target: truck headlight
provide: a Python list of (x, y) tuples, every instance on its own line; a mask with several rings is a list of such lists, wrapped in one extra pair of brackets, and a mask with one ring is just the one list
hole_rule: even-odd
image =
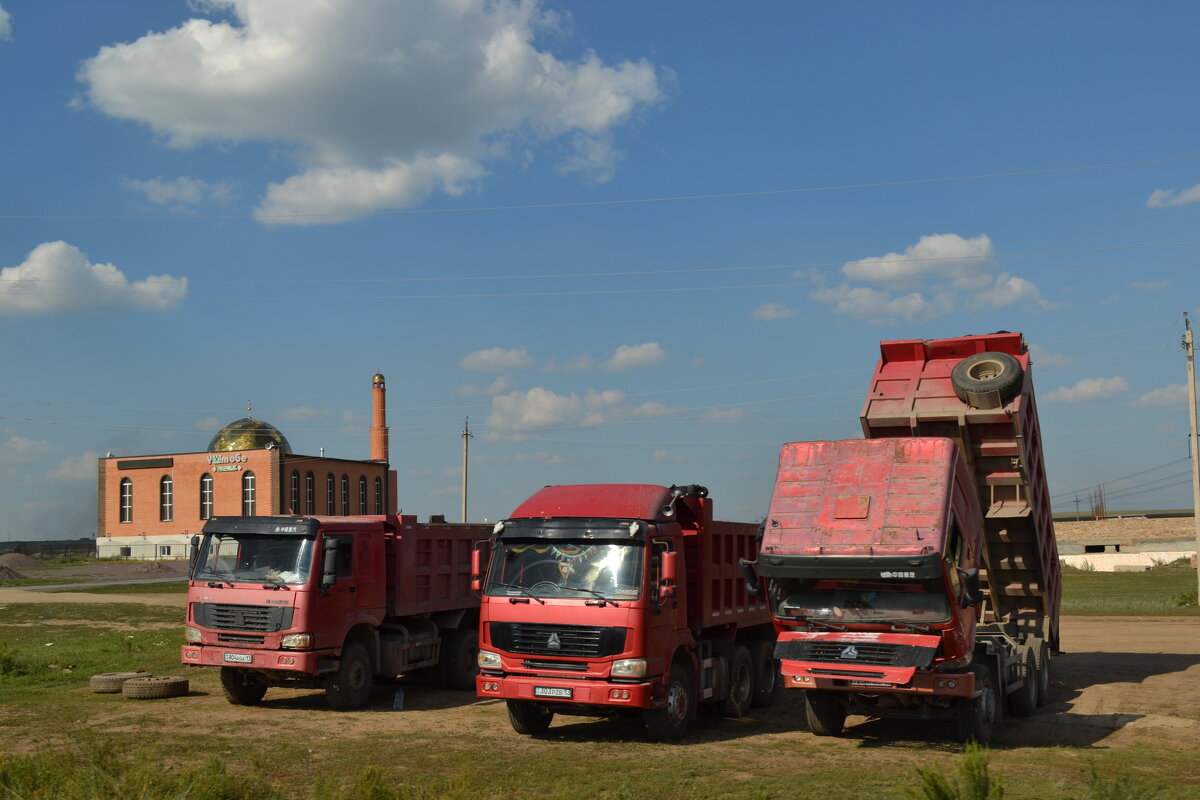
[(185, 641), (189, 643), (199, 643), (202, 639), (202, 634), (200, 630), (190, 626), (185, 626), (184, 635)]
[(611, 675), (621, 677), (642, 677), (646, 675), (647, 671), (647, 662), (643, 659), (627, 659), (613, 662), (611, 670)]
[(292, 634), (283, 636), (280, 643), (280, 647), (291, 649), (306, 649), (312, 647), (312, 634), (306, 633)]
[(486, 669), (497, 670), (501, 668), (501, 659), (500, 655), (492, 652), (480, 650), (477, 657), (478, 666), (482, 669)]

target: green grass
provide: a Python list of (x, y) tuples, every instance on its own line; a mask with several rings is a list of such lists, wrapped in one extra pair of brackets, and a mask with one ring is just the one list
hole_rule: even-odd
[(186, 579), (181, 579), (177, 581), (128, 584), (116, 584), (100, 586), (94, 586), (82, 585), (66, 589), (56, 590), (49, 590), (51, 593), (85, 591), (92, 594), (111, 594), (115, 595), (136, 594), (177, 594), (186, 593), (188, 587)]
[(1200, 612), (1195, 600), (1197, 588), (1197, 575), (1185, 558), (1173, 563), (1155, 567), (1145, 572), (1098, 572), (1067, 567), (1063, 568), (1062, 583), (1063, 588), (1061, 612), (1066, 615), (1165, 616), (1198, 616)]

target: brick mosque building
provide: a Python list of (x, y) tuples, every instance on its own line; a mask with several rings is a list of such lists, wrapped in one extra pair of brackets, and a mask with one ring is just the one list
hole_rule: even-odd
[(248, 416), (234, 421), (217, 431), (204, 452), (100, 458), (98, 464), (98, 522), (96, 548), (98, 557), (183, 558), (190, 554), (190, 540), (211, 517), (245, 515), (348, 515), (397, 513), (397, 478), (389, 464), (384, 375), (376, 373), (372, 381), (373, 421), (370, 434), (370, 459), (360, 461), (294, 454), (285, 435), (271, 424)]

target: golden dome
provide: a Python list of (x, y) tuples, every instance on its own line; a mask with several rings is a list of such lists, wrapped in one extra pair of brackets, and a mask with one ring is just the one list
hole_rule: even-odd
[(207, 448), (208, 452), (262, 449), (270, 445), (281, 450), (284, 454), (291, 454), (292, 450), (287, 439), (277, 428), (266, 422), (247, 417), (227, 424), (214, 435)]

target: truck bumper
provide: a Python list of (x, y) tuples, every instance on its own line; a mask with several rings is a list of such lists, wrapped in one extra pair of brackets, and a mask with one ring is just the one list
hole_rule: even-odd
[(181, 647), (181, 660), (183, 664), (203, 666), (227, 666), (251, 669), (261, 669), (287, 671), (308, 674), (317, 674), (320, 660), (329, 656), (328, 652), (268, 650), (237, 648), (209, 645), (196, 645), (186, 644)]
[(948, 696), (957, 697), (973, 697), (975, 693), (974, 673), (939, 673), (924, 671), (912, 671), (904, 682), (890, 682), (884, 679), (871, 679), (855, 676), (838, 677), (828, 664), (799, 662), (783, 660), (781, 670), (785, 680), (785, 687), (798, 689), (846, 691), (870, 693), (887, 693)]
[(606, 681), (578, 681), (566, 679), (511, 675), (503, 676), (481, 674), (476, 677), (477, 696), (485, 698), (594, 706), (604, 706), (612, 710), (622, 707), (644, 709), (654, 707), (654, 684), (649, 682), (635, 683), (618, 683)]

